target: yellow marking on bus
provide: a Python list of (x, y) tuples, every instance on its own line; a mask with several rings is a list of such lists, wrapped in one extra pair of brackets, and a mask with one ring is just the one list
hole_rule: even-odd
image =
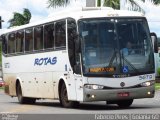
[(113, 67), (104, 67), (100, 68), (91, 68), (90, 67), (89, 72), (114, 72), (115, 70), (115, 68)]

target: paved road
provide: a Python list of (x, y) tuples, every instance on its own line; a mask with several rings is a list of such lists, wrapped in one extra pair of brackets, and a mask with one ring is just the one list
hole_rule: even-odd
[(100, 102), (84, 103), (80, 104), (80, 107), (76, 109), (70, 109), (62, 108), (59, 103), (58, 101), (48, 100), (39, 100), (33, 105), (23, 105), (19, 104), (17, 98), (12, 98), (9, 96), (5, 95), (3, 91), (1, 89), (0, 91), (0, 113), (8, 113), (33, 114), (98, 114), (96, 113), (105, 114), (117, 114), (124, 113), (128, 114), (139, 113), (145, 113), (150, 114), (148, 113), (159, 114), (160, 112), (160, 91), (157, 91), (155, 96), (154, 98), (150, 98), (134, 100), (134, 101), (131, 107), (127, 109), (121, 109), (119, 108), (115, 105), (110, 105), (106, 106), (105, 103), (106, 102)]
[(147, 99), (149, 98), (134, 100), (134, 101), (131, 107), (127, 109), (121, 109), (119, 108), (115, 105), (105, 105), (105, 102), (103, 102), (81, 103), (79, 108), (74, 109), (70, 109), (62, 108), (59, 103), (59, 101), (47, 100), (39, 100), (33, 105), (23, 105), (19, 104), (17, 98), (12, 98), (9, 96), (5, 95), (3, 91), (1, 89), (0, 92), (0, 120), (118, 120), (116, 119), (123, 120), (137, 120), (141, 119), (146, 120), (160, 120), (160, 91), (157, 91), (155, 97), (153, 98)]

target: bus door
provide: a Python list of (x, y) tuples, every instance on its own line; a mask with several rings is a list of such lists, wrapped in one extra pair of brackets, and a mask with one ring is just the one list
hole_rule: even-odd
[(76, 86), (76, 97), (78, 101), (83, 101), (83, 96), (82, 98), (83, 94), (83, 80), (81, 75), (74, 74)]

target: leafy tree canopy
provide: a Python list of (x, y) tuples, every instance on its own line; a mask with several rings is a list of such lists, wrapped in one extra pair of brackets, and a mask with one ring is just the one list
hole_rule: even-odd
[(54, 7), (54, 8), (58, 6), (60, 6), (58, 7), (64, 6), (70, 3), (70, 0), (48, 0), (48, 7)]
[(31, 16), (31, 11), (30, 13), (29, 9), (24, 8), (23, 13), (23, 14), (16, 12), (13, 13), (13, 18), (8, 21), (10, 24), (10, 26), (8, 27), (18, 26), (22, 25), (27, 24), (30, 22)]

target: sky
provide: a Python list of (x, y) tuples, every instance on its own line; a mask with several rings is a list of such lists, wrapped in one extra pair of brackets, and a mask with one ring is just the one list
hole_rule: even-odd
[(51, 9), (47, 8), (48, 4), (47, 5), (47, 0), (0, 0), (0, 16), (2, 16), (2, 18), (5, 22), (2, 23), (3, 28), (7, 28), (9, 25), (8, 21), (13, 17), (13, 12), (16, 12), (23, 13), (23, 9), (26, 8), (28, 8), (31, 12), (32, 15), (31, 22), (37, 21), (37, 20), (45, 18), (50, 14), (53, 9)]
[[(153, 0), (145, 0), (145, 2), (144, 2), (140, 0), (134, 0), (145, 12), (145, 17), (147, 18), (149, 26), (151, 32), (155, 32), (159, 38), (160, 36), (160, 14), (159, 16), (160, 12), (159, 14), (160, 10), (160, 5), (155, 5), (153, 4)], [(125, 10), (132, 9), (132, 5), (130, 4), (131, 3), (125, 0), (121, 0), (121, 9)], [(136, 9), (135, 5), (134, 7), (133, 5), (133, 9)]]
[[(34, 22), (39, 20), (42, 19), (46, 18), (51, 14), (52, 14), (57, 11), (56, 10), (55, 8), (48, 8), (48, 6), (47, 1), (49, 0), (0, 0), (0, 15), (4, 21), (2, 24), (2, 28), (7, 28), (9, 25), (8, 20), (9, 22), (9, 19), (13, 18), (13, 12), (16, 12), (23, 13), (23, 9), (26, 8), (28, 8), (30, 11), (32, 15), (31, 21), (29, 22)], [(84, 0), (78, 0), (81, 2), (83, 3), (81, 3), (77, 2), (78, 6), (80, 3), (80, 5), (84, 4)], [(68, 7), (73, 6), (76, 4), (73, 2), (74, 3), (68, 6)], [(58, 10), (60, 10), (63, 8), (58, 8)], [(74, 1), (75, 1), (76, 0), (72, 0)]]
[(143, 3), (139, 3), (141, 6), (146, 12), (146, 14), (145, 15), (148, 21), (149, 27), (151, 32), (155, 32), (159, 38), (160, 36), (160, 5), (155, 5), (152, 3), (148, 1), (149, 2)]
[[(17, 12), (22, 13), (24, 8), (28, 8), (31, 12), (32, 15), (31, 22), (35, 22), (41, 19), (44, 19), (51, 14), (55, 14), (54, 13), (56, 10), (52, 8), (47, 8), (48, 4), (47, 3), (48, 0), (0, 0), (0, 15), (5, 22), (2, 23), (2, 28), (7, 28), (9, 25), (8, 21), (13, 17), (13, 12)], [(159, 13), (160, 15), (160, 6), (156, 6), (152, 4), (147, 3), (143, 4), (142, 3), (142, 7), (146, 10), (146, 16), (148, 20), (151, 33), (156, 31), (157, 34), (160, 38), (160, 17)], [(83, 3), (78, 3), (78, 5), (85, 5), (84, 0), (78, 0)], [(75, 4), (75, 3), (71, 5), (68, 7), (76, 5)], [(61, 8), (62, 9), (57, 9), (59, 10), (63, 9)], [(76, 0), (72, 0), (74, 1)]]

